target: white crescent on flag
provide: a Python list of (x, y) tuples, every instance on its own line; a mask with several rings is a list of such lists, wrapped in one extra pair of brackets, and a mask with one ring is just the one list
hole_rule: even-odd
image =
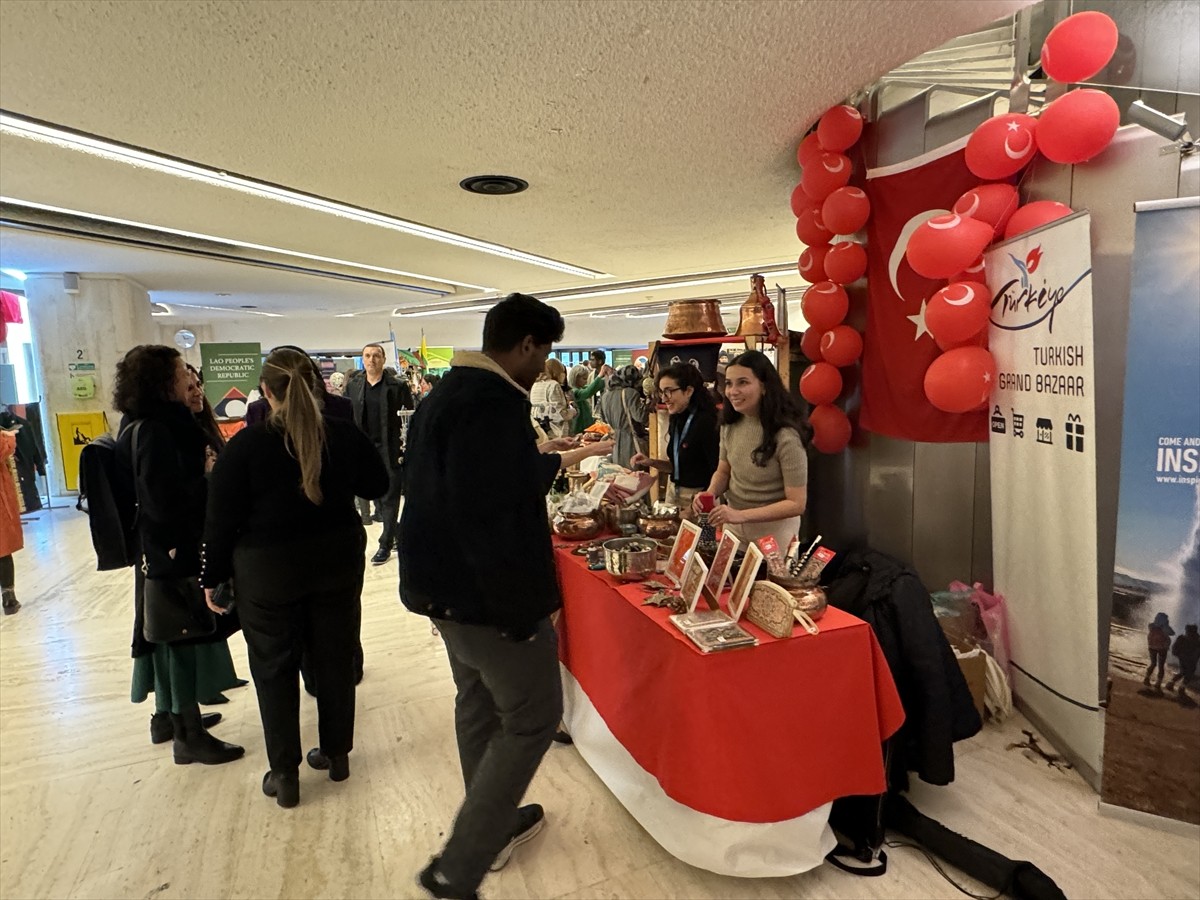
[(909, 240), (918, 227), (933, 217), (950, 214), (950, 210), (940, 209), (934, 209), (922, 212), (912, 217), (902, 228), (888, 261), (888, 269), (891, 286), (896, 294), (904, 303), (905, 299), (898, 285), (898, 272), (900, 264), (905, 255)]

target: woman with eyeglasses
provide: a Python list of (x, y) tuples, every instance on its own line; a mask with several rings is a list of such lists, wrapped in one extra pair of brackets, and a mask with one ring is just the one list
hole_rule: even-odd
[(768, 535), (774, 536), (782, 553), (786, 553), (793, 539), (797, 537), (807, 498), (807, 463), (806, 440), (810, 429), (770, 360), (760, 351), (748, 351), (735, 358), (727, 367), (720, 444), (720, 461), (706, 491), (725, 500), (708, 515), (710, 524), (727, 527), (743, 542), (755, 541)]
[(719, 438), (717, 409), (698, 369), (690, 364), (675, 364), (660, 370), (656, 381), (659, 399), (666, 405), (670, 415), (667, 446), (668, 459), (650, 459), (646, 454), (638, 453), (631, 459), (632, 468), (650, 468), (671, 473), (667, 496), (668, 502), (676, 504), (686, 518), (693, 518), (692, 505), (695, 495), (707, 489), (719, 463)]

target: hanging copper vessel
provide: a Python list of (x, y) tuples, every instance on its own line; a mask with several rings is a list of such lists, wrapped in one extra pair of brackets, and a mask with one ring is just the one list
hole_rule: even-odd
[(757, 340), (768, 336), (768, 330), (764, 317), (765, 282), (762, 276), (757, 274), (752, 276), (752, 290), (749, 296), (740, 308), (740, 321), (736, 334), (739, 337), (747, 338), (747, 345), (753, 347)]
[(668, 315), (663, 337), (669, 340), (677, 340), (691, 338), (724, 336), (728, 333), (720, 312), (720, 303), (716, 300), (695, 299), (670, 302), (668, 308)]

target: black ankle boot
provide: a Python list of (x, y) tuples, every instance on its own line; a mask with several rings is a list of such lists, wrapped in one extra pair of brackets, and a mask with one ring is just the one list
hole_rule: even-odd
[[(150, 736), (153, 744), (161, 744), (173, 740), (175, 733), (170, 714), (166, 711), (153, 713), (150, 723)], [(201, 725), (207, 730), (220, 722), (222, 718), (222, 713), (208, 713), (201, 716)]]
[(179, 715), (171, 714), (171, 720), (174, 730), (173, 756), (176, 764), (189, 764), (195, 762), (207, 765), (223, 764), (241, 758), (245, 752), (243, 747), (221, 741), (208, 734), (203, 725), (199, 706), (194, 706)]
[(328, 770), (330, 780), (340, 782), (349, 779), (350, 773), (348, 755), (328, 756), (319, 748), (313, 748), (308, 753), (306, 757), (308, 763), (311, 768), (322, 771)]
[(2, 593), (2, 610), (4, 615), (9, 615), (14, 614), (21, 608), (21, 604), (17, 601), (14, 590), (10, 588), (5, 588)]
[(285, 808), (295, 807), (299, 802), (299, 793), (298, 772), (278, 773), (269, 771), (264, 774), (262, 786), (263, 793), (269, 797), (274, 797), (279, 806)]

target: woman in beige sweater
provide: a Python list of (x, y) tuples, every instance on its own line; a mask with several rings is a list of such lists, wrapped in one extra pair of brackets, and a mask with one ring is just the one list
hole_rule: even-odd
[(720, 462), (707, 491), (725, 500), (709, 516), (710, 523), (725, 527), (746, 543), (772, 534), (783, 554), (797, 535), (807, 499), (807, 458), (805, 443), (809, 428), (769, 359), (760, 351), (747, 351), (733, 360), (726, 370), (725, 398), (720, 441)]

